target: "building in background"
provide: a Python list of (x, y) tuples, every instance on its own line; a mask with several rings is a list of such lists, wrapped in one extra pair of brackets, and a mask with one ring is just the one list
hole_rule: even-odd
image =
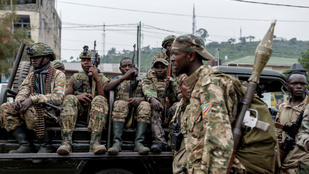
[[(55, 0), (19, 0), (17, 5), (14, 6), (16, 13), (18, 17), (18, 22), (14, 23), (14, 27), (29, 27), (28, 36), (35, 42), (42, 42), (48, 44), (54, 51), (56, 55), (57, 59), (60, 59), (61, 53), (61, 33), (62, 25), (61, 20), (55, 8)], [(1, 0), (7, 5), (4, 12), (11, 11), (11, 0)]]

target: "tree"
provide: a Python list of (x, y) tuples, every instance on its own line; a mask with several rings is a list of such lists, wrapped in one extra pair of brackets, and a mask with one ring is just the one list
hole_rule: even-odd
[(236, 40), (235, 38), (232, 38), (228, 39), (227, 43), (232, 44), (233, 44), (237, 41)]
[[(11, 14), (11, 12), (6, 12), (0, 15), (0, 73), (4, 73), (7, 77), (9, 74), (9, 68), (11, 68), (13, 64), (12, 63), (18, 51), (20, 44), (21, 43), (25, 43), (28, 45), (34, 42), (27, 36), (27, 30), (30, 28), (22, 28), (14, 27), (14, 32), (13, 34), (11, 30), (12, 26), (12, 22), (13, 20), (15, 24), (18, 20), (18, 18), (14, 10)], [(4, 4), (0, 3), (0, 10), (4, 9)]]
[(308, 73), (309, 71), (309, 49), (307, 49), (307, 50), (301, 53), (301, 57), (299, 59), (298, 57), (298, 62), (305, 68)]
[(250, 35), (251, 36), (245, 37), (250, 40), (248, 41), (250, 42), (255, 39), (255, 37)]
[(246, 37), (241, 37), (239, 38), (240, 42), (241, 43), (243, 44), (246, 43)]

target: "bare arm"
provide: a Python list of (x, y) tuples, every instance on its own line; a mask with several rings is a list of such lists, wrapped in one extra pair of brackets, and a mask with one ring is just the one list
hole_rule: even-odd
[(68, 88), (66, 90), (66, 95), (72, 95), (74, 92), (73, 86), (74, 80), (74, 76), (72, 76), (69, 81), (68, 86)]

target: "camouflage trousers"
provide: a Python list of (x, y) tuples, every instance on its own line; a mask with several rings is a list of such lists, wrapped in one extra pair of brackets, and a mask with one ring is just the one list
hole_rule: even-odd
[(151, 126), (152, 134), (152, 135), (154, 139), (153, 143), (156, 144), (162, 144), (167, 145), (167, 142), (165, 138), (165, 133), (162, 126), (162, 116), (161, 111), (157, 111), (152, 108)]
[[(129, 102), (124, 100), (118, 100), (113, 103), (112, 119), (113, 121), (124, 122), (129, 113)], [(132, 108), (134, 113), (135, 119), (138, 121), (136, 122), (141, 122), (150, 123), (151, 111), (150, 105), (148, 102), (144, 101), (142, 101), (136, 108)]]
[[(4, 127), (7, 131), (11, 131), (22, 125), (22, 124), (26, 124), (27, 128), (30, 130), (37, 131), (38, 129), (38, 116), (37, 112), (34, 107), (35, 106), (30, 106), (25, 113), (21, 113), (15, 110), (14, 107), (14, 103), (5, 103), (0, 106), (0, 122), (2, 127)], [(45, 124), (56, 124), (54, 120), (44, 113), (43, 116), (45, 120)], [(57, 115), (56, 114), (55, 110), (51, 110), (50, 113)]]
[[(88, 103), (84, 103), (80, 102), (79, 101), (75, 95), (69, 95), (65, 97), (65, 98), (62, 106), (63, 110), (60, 115), (62, 120), (62, 124), (61, 127), (64, 131), (64, 129), (73, 131), (74, 130), (77, 119), (79, 119), (83, 121), (87, 121), (88, 105)], [(104, 125), (105, 125), (108, 112), (108, 103), (106, 98), (102, 96), (95, 96), (91, 102), (91, 108), (89, 114), (88, 132), (102, 132)]]

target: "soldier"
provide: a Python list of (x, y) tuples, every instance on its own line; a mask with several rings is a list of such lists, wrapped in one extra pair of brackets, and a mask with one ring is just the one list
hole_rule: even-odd
[[(276, 122), (284, 125), (289, 122), (295, 122), (297, 119), (300, 112), (307, 106), (305, 106), (308, 96), (306, 96), (307, 83), (306, 72), (302, 65), (297, 63), (292, 65), (287, 77), (288, 84), (288, 88), (291, 96), (287, 102), (280, 104), (276, 118)], [(307, 160), (309, 159), (309, 153), (304, 150), (305, 144), (304, 133), (300, 140), (296, 135), (296, 143), (298, 140), (298, 144), (302, 144), (304, 146), (295, 146), (295, 148), (289, 152), (284, 160), (280, 169), (280, 173), (283, 174), (297, 173), (298, 169), (298, 165), (300, 161)], [(276, 129), (277, 134), (277, 138), (280, 146), (283, 143), (287, 136), (287, 133), (282, 131), (282, 129)], [(309, 129), (306, 129), (301, 131), (304, 132)], [(304, 123), (305, 127), (307, 123)]]
[[(61, 127), (62, 145), (58, 148), (57, 153), (62, 155), (71, 153), (72, 139), (72, 135), (77, 119), (87, 122), (89, 119), (88, 127), (88, 131), (91, 132), (90, 148), (89, 151), (96, 154), (105, 153), (106, 149), (104, 145), (100, 145), (102, 132), (104, 126), (106, 122), (106, 118), (108, 113), (108, 102), (105, 96), (103, 89), (105, 85), (109, 82), (108, 78), (103, 75), (105, 74), (98, 72), (97, 67), (91, 65), (91, 50), (82, 51), (79, 57), (81, 60), (81, 64), (83, 71), (76, 73), (70, 78), (68, 88), (66, 91), (66, 96), (63, 103), (63, 110), (60, 115), (62, 122)], [(92, 89), (92, 94), (87, 93), (87, 90), (90, 86), (88, 76), (88, 72), (92, 72), (93, 79), (92, 82)], [(88, 107), (91, 103), (91, 108)], [(89, 111), (89, 115), (87, 114)]]
[[(143, 84), (143, 92), (145, 96), (147, 101), (151, 104), (151, 114), (152, 112), (151, 121), (151, 127), (154, 139), (153, 144), (150, 149), (153, 152), (161, 153), (160, 152), (167, 149), (168, 145), (165, 139), (165, 135), (164, 131), (162, 127), (162, 116), (167, 117), (165, 110), (169, 110), (170, 106), (176, 101), (176, 92), (172, 89), (177, 89), (177, 85), (174, 81), (170, 86), (169, 89), (166, 89), (166, 85), (167, 85), (165, 81), (166, 77), (168, 62), (163, 59), (156, 59), (153, 66), (156, 76), (151, 78), (148, 76), (145, 77)], [(169, 100), (169, 104), (166, 109), (163, 107), (165, 103), (165, 90), (169, 90), (169, 96), (167, 96)], [(166, 113), (174, 112), (176, 111), (170, 111)]]
[(146, 101), (144, 96), (142, 90), (141, 80), (136, 80), (137, 73), (136, 69), (132, 63), (132, 59), (128, 58), (123, 58), (120, 62), (120, 66), (119, 68), (123, 75), (113, 78), (113, 81), (108, 84), (104, 89), (107, 92), (111, 90), (115, 90), (115, 100), (113, 108), (112, 116), (113, 124), (113, 136), (114, 134), (113, 142), (113, 146), (108, 149), (108, 153), (114, 155), (121, 151), (122, 140), (121, 138), (125, 124), (125, 121), (128, 116), (128, 124), (127, 122), (126, 128), (128, 128), (132, 122), (133, 117), (133, 113), (135, 113), (137, 122), (136, 136), (134, 150), (141, 154), (148, 154), (149, 148), (143, 145), (144, 140), (147, 126), (150, 122), (151, 113), (150, 104)]
[(170, 36), (166, 36), (162, 42), (162, 47), (164, 50), (159, 53), (153, 58), (153, 63), (157, 58), (158, 60), (158, 58), (167, 60), (169, 63), (170, 59), (170, 52), (172, 43), (176, 37), (173, 35), (168, 35)]
[(184, 82), (189, 87), (191, 92), (190, 99), (190, 103), (185, 109), (184, 114), (187, 119), (185, 126), (187, 135), (186, 150), (188, 154), (188, 159), (187, 168), (189, 173), (226, 173), (233, 150), (233, 137), (230, 118), (237, 115), (237, 95), (235, 91), (231, 80), (224, 77), (218, 77), (210, 74), (215, 71), (202, 63), (203, 60), (212, 60), (215, 58), (206, 51), (204, 41), (198, 36), (190, 34), (177, 37), (172, 45), (172, 53), (171, 60), (178, 74), (186, 73), (189, 77)]
[(51, 62), (53, 67), (56, 69), (57, 69), (63, 72), (64, 73), (65, 73), (65, 69), (64, 65), (61, 60), (53, 60), (55, 61)]
[[(27, 48), (27, 54), (30, 58), (34, 71), (33, 73), (29, 73), (20, 86), (14, 103), (4, 103), (0, 108), (0, 113), (3, 121), (2, 125), (7, 131), (11, 131), (14, 136), (20, 144), (20, 147), (16, 150), (12, 150), (8, 153), (24, 153), (35, 152), (34, 146), (25, 133), (25, 127), (36, 132), (36, 136), (40, 145), (38, 153), (50, 153), (52, 149), (45, 127), (50, 124), (55, 124), (55, 120), (45, 113), (45, 103), (50, 103), (56, 105), (60, 105), (64, 97), (65, 77), (64, 73), (54, 68), (49, 62), (55, 60), (55, 56), (53, 50), (48, 45), (41, 43), (37, 43)], [(57, 112), (54, 108), (47, 112), (54, 114)]]
[[(178, 174), (182, 172), (186, 173), (187, 157), (187, 153), (185, 147), (185, 142), (187, 142), (186, 135), (186, 131), (185, 124), (187, 121), (186, 115), (184, 115), (184, 111), (189, 103), (190, 92), (189, 88), (184, 82), (184, 80), (188, 77), (186, 74), (182, 74), (178, 77), (177, 81), (180, 92), (181, 90), (182, 97), (178, 105), (175, 113), (170, 123), (170, 128), (172, 140), (174, 139), (174, 141), (172, 141), (172, 144), (175, 143), (175, 138), (183, 137), (182, 141), (179, 149), (173, 149), (173, 145), (172, 147), (173, 157), (173, 163), (172, 165), (173, 169), (173, 173)], [(176, 137), (177, 133), (181, 133), (181, 136)], [(177, 128), (175, 128), (175, 127), (175, 122), (177, 126)], [(174, 129), (179, 129), (177, 130)]]

